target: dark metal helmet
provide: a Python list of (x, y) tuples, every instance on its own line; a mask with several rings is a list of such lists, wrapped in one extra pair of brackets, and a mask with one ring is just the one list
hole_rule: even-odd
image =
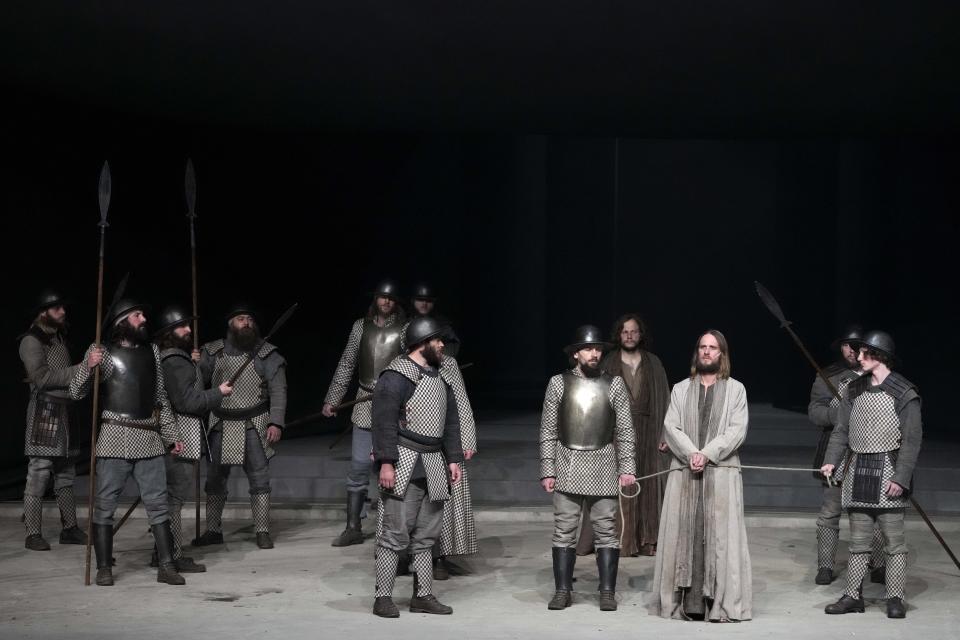
[(247, 303), (236, 303), (230, 307), (228, 311), (225, 315), (225, 319), (228, 323), (233, 318), (239, 315), (251, 315), (259, 324), (259, 316), (254, 306)]
[(110, 310), (110, 314), (106, 322), (106, 326), (113, 326), (134, 311), (139, 310), (146, 313), (150, 307), (148, 304), (143, 303), (131, 298), (123, 298)]
[(448, 327), (431, 316), (420, 316), (410, 321), (406, 331), (406, 341), (408, 353), (420, 344), (431, 339), (442, 335)]
[(371, 293), (376, 297), (385, 297), (390, 298), (396, 301), (400, 300), (399, 288), (394, 281), (388, 279), (380, 282)]
[(866, 333), (859, 345), (882, 352), (892, 357), (896, 358), (896, 349), (894, 341), (890, 334), (881, 330), (873, 330)]
[(38, 295), (32, 308), (33, 315), (38, 314), (50, 308), (66, 304), (66, 299), (58, 292), (48, 289), (43, 291)]
[(421, 283), (415, 286), (411, 299), (416, 300), (424, 300), (432, 302), (436, 300), (436, 295), (432, 287), (425, 283)]
[(576, 329), (574, 337), (574, 341), (565, 347), (564, 350), (568, 355), (572, 355), (577, 351), (588, 346), (598, 346), (602, 349), (609, 349), (613, 344), (604, 340), (603, 335), (600, 329), (593, 325), (584, 325)]
[(864, 329), (858, 324), (850, 324), (845, 329), (840, 336), (831, 343), (831, 349), (835, 351), (844, 343), (848, 343), (855, 348), (862, 342), (864, 335)]
[(177, 305), (169, 305), (162, 310), (159, 315), (157, 321), (157, 329), (153, 332), (155, 337), (163, 334), (174, 329), (179, 326), (187, 324), (193, 321), (195, 317), (187, 313), (184, 308)]

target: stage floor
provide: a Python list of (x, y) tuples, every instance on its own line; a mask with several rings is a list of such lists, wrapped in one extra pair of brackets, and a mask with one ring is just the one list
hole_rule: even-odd
[[(956, 607), (960, 575), (930, 534), (914, 525), (909, 528), (910, 565), (907, 589), (908, 619), (891, 621), (885, 617), (882, 585), (866, 585), (867, 608), (865, 615), (825, 616), (822, 608), (839, 597), (845, 577), (845, 550), (839, 556), (840, 579), (830, 586), (814, 586), (814, 518), (805, 515), (805, 526), (797, 526), (797, 516), (766, 516), (761, 520), (751, 519), (748, 530), (753, 565), (754, 621), (725, 625), (663, 620), (648, 611), (654, 558), (625, 558), (620, 563), (618, 612), (600, 612), (597, 608), (597, 577), (593, 556), (577, 560), (574, 607), (560, 612), (547, 611), (546, 604), (552, 591), (548, 522), (487, 521), (479, 523), (480, 553), (467, 561), (473, 573), (435, 584), (435, 593), (455, 610), (453, 616), (429, 616), (406, 611), (412, 578), (398, 577), (395, 596), (402, 613), (399, 620), (382, 620), (372, 615), (373, 541), (342, 549), (329, 546), (341, 523), (285, 520), (274, 523), (275, 550), (256, 549), (249, 520), (225, 522), (226, 544), (192, 554), (207, 564), (208, 573), (186, 575), (187, 586), (175, 587), (155, 583), (155, 571), (146, 567), (152, 542), (143, 519), (134, 519), (117, 535), (115, 587), (82, 586), (83, 547), (56, 545), (56, 529), (47, 527), (53, 550), (34, 553), (23, 548), (23, 526), (13, 518), (0, 519), (0, 607), (3, 617), (0, 635), (5, 638), (159, 638), (175, 632), (176, 637), (217, 638), (370, 638), (387, 633), (397, 640), (432, 637), (556, 639), (561, 627), (563, 638), (643, 638), (677, 633), (745, 638), (903, 637), (956, 638), (960, 615)], [(960, 521), (947, 517), (944, 536), (955, 549), (960, 547)]]

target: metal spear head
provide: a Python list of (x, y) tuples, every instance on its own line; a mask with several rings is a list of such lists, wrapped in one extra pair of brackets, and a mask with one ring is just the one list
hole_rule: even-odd
[(779, 304), (770, 292), (770, 291), (757, 281), (755, 281), (756, 290), (763, 303), (767, 308), (777, 319), (780, 323), (781, 327), (785, 328), (793, 324), (786, 319), (784, 314)]
[(290, 307), (279, 317), (263, 340), (264, 342), (277, 331), (293, 314), (296, 310), (299, 303), (295, 303)]
[(104, 227), (108, 226), (107, 220), (107, 216), (111, 198), (112, 184), (111, 174), (108, 162), (105, 160), (100, 174), (98, 191), (100, 215), (100, 221), (99, 226)]
[(197, 191), (196, 178), (192, 159), (188, 158), (186, 166), (185, 177), (185, 195), (188, 211), (187, 218), (196, 218), (195, 208)]

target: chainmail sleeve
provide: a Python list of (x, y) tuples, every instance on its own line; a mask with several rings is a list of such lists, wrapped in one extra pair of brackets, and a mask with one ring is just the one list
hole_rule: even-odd
[(617, 458), (618, 474), (636, 474), (636, 458), (635, 431), (632, 420), (632, 416), (629, 398), (623, 379), (619, 376), (615, 376), (610, 386), (609, 399), (614, 409), (616, 416), (615, 439)]
[[(70, 395), (73, 400), (79, 400), (85, 398), (92, 390), (94, 376), (92, 371), (86, 365), (89, 356), (95, 345), (91, 344), (86, 351), (79, 367), (78, 366), (73, 378), (70, 382)], [(99, 366), (101, 371), (101, 381), (104, 381), (112, 377), (114, 368), (113, 362), (108, 350), (105, 347), (103, 358)]]
[(363, 330), (363, 318), (355, 321), (351, 329), (346, 346), (341, 356), (324, 400), (324, 404), (339, 405), (346, 393), (356, 367)]
[(156, 369), (156, 377), (155, 400), (156, 404), (159, 408), (159, 425), (161, 438), (165, 446), (170, 447), (176, 442), (184, 440), (171, 407), (170, 401), (166, 391), (164, 374), (158, 346), (154, 344), (150, 346), (153, 351)]
[(540, 478), (556, 477), (556, 451), (558, 443), (558, 410), (564, 387), (562, 375), (555, 375), (549, 380), (545, 394), (542, 412), (540, 435)]

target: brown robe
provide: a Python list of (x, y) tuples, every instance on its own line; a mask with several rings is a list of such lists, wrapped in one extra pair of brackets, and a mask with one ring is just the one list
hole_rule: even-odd
[[(665, 470), (669, 462), (669, 454), (658, 452), (658, 446), (663, 438), (663, 424), (670, 398), (670, 388), (664, 368), (659, 358), (651, 352), (641, 350), (641, 363), (635, 376), (640, 384), (635, 384), (622, 362), (619, 349), (607, 354), (601, 363), (601, 368), (612, 375), (624, 377), (627, 387), (635, 433), (637, 472), (638, 477)], [(638, 554), (642, 544), (657, 545), (660, 515), (665, 484), (664, 476), (642, 481), (640, 495), (634, 499), (619, 498), (623, 525), (622, 531), (620, 517), (617, 522), (622, 556), (633, 556)], [(593, 548), (593, 538), (589, 523), (585, 523), (578, 541), (577, 553), (581, 555), (590, 553)], [(637, 486), (631, 486), (623, 490), (626, 495), (636, 494)]]

